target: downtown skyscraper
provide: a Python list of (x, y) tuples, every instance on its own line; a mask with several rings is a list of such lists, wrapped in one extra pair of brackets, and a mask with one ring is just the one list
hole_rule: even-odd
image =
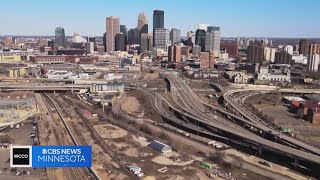
[(167, 45), (170, 45), (170, 32), (169, 30), (164, 28), (164, 11), (160, 10), (154, 10), (153, 15), (153, 46), (156, 48), (163, 48), (165, 49)]
[(65, 31), (63, 27), (57, 27), (55, 30), (55, 42), (57, 46), (61, 47), (66, 48), (66, 42), (65, 35)]
[(166, 50), (170, 44), (170, 31), (168, 29), (162, 28), (156, 28), (153, 33), (154, 35), (154, 42), (153, 44), (156, 49), (158, 48), (163, 49), (166, 51)]
[(141, 53), (147, 53), (147, 52), (152, 50), (153, 46), (153, 37), (152, 33), (142, 33), (141, 36)]
[(181, 40), (181, 31), (179, 29), (173, 28), (172, 28), (170, 32), (170, 39), (172, 44), (176, 44), (180, 42)]
[(205, 35), (205, 51), (215, 52), (217, 54), (220, 50), (221, 35), (220, 34), (220, 27), (208, 26), (207, 29), (207, 31)]
[(138, 30), (139, 32), (138, 37), (138, 41), (141, 47), (142, 41), (141, 43), (142, 39), (141, 35), (144, 33), (148, 33), (148, 26), (147, 15), (146, 17), (145, 13), (141, 12), (140, 14), (139, 12), (138, 21)]
[(201, 29), (197, 29), (196, 34), (195, 41), (195, 45), (199, 45), (201, 49), (201, 52), (205, 51), (205, 47), (206, 35), (206, 30)]
[(111, 16), (106, 18), (106, 52), (110, 52), (115, 50), (115, 39), (116, 35), (120, 33), (120, 21), (119, 17), (118, 17)]
[(164, 11), (160, 10), (154, 10), (153, 15), (153, 31), (157, 28), (164, 28)]
[(138, 21), (138, 27), (140, 35), (142, 33), (148, 33), (148, 24), (147, 15), (146, 17), (145, 13), (141, 12), (140, 14), (139, 12)]

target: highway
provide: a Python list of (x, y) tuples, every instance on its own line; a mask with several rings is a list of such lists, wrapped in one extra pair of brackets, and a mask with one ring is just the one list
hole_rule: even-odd
[[(172, 91), (178, 91), (183, 98), (187, 98), (190, 106), (192, 106), (188, 108), (191, 109), (196, 113), (191, 115), (174, 107), (171, 107), (169, 103), (168, 106), (173, 109), (177, 112), (185, 116), (195, 120), (204, 125), (218, 129), (229, 134), (231, 134), (243, 139), (245, 141), (258, 145), (262, 148), (262, 147), (284, 155), (289, 155), (290, 157), (299, 158), (307, 161), (316, 163), (320, 165), (320, 156), (316, 155), (317, 154), (310, 153), (303, 151), (267, 140), (247, 130), (244, 132), (241, 127), (235, 127), (229, 122), (227, 126), (224, 122), (217, 123), (219, 122), (215, 121), (220, 119), (214, 119), (210, 117), (204, 119), (203, 114), (205, 112), (200, 104), (202, 104), (200, 98), (194, 94), (190, 87), (187, 87), (183, 81), (179, 77), (168, 74), (165, 74), (165, 77), (170, 81), (170, 85), (172, 85)], [(318, 154), (318, 149), (309, 149), (313, 151)], [(184, 103), (186, 104), (180, 105), (181, 110), (186, 107), (182, 107), (188, 103)], [(154, 101), (159, 103), (156, 107), (161, 107), (159, 101)], [(181, 95), (184, 93), (186, 95)], [(192, 102), (192, 105), (189, 103)], [(174, 78), (175, 80), (171, 79)]]
[[(182, 121), (164, 110), (162, 105), (163, 103), (170, 104), (166, 99), (159, 94), (148, 90), (150, 89), (142, 88), (130, 87), (128, 88), (138, 90), (147, 95), (149, 101), (152, 105), (153, 108), (161, 114), (161, 116), (165, 117), (169, 120), (188, 129), (188, 128), (197, 129), (201, 132), (199, 134), (203, 133), (209, 135), (216, 136), (216, 134), (213, 134), (205, 130), (203, 131), (197, 127), (189, 123), (184, 123)], [(271, 170), (260, 167), (251, 163), (243, 162), (241, 168), (243, 168), (270, 178), (280, 180), (287, 180), (291, 179), (290, 177), (276, 173)], [(169, 131), (167, 132), (170, 136), (178, 139), (184, 144), (192, 147), (199, 150), (199, 151), (204, 152), (209, 155), (211, 153), (215, 151), (212, 147), (195, 141), (191, 140), (187, 137), (178, 135), (174, 133)], [(136, 121), (136, 118), (126, 114), (121, 110), (120, 106), (121, 105), (117, 103), (112, 109), (118, 114), (120, 114), (124, 117), (133, 121)], [(238, 162), (238, 159), (236, 159), (231, 156), (226, 156), (224, 160), (230, 163)], [(151, 126), (158, 129), (159, 127), (152, 124), (148, 124)], [(233, 141), (225, 137), (217, 136), (228, 140)]]
[[(189, 123), (184, 123), (179, 119), (174, 116), (173, 116), (168, 113), (163, 109), (162, 102), (163, 102), (170, 105), (168, 106), (172, 106), (168, 100), (167, 100), (159, 94), (158, 93), (150, 92), (148, 89), (144, 88), (138, 88), (130, 87), (130, 89), (135, 89), (141, 91), (148, 96), (148, 98), (151, 103), (153, 108), (158, 111), (161, 115), (162, 116), (167, 118), (175, 123), (180, 124), (186, 128), (198, 129), (198, 127), (192, 126), (191, 127)], [(273, 179), (282, 180), (287, 180), (291, 179), (290, 177), (278, 174), (255, 165), (244, 161), (242, 164), (242, 168), (246, 169), (250, 171), (254, 172)], [(168, 133), (176, 138), (181, 139), (181, 142), (189, 146), (191, 146), (201, 151), (206, 152), (206, 154), (209, 154), (215, 151), (212, 147), (203, 144), (198, 142), (193, 141), (186, 137), (177, 135), (171, 132), (166, 132)], [(231, 157), (227, 156), (226, 155), (225, 160), (226, 162), (233, 163), (239, 160), (230, 156)], [(119, 104), (117, 104), (117, 105), (113, 107), (116, 112), (121, 114), (122, 111)], [(133, 121), (137, 120), (136, 119), (135, 117), (127, 116), (123, 115), (127, 118)], [(217, 136), (227, 140), (232, 141), (232, 140), (225, 137)], [(215, 134), (209, 133), (207, 134), (210, 135), (215, 136)], [(201, 135), (201, 132), (206, 133), (209, 131), (201, 131), (200, 133)], [(157, 125), (156, 128), (158, 128)]]
[[(283, 145), (274, 143), (274, 142), (267, 140), (239, 125), (216, 117), (216, 115), (210, 112), (210, 108), (214, 109), (215, 108), (203, 102), (185, 82), (180, 78), (176, 76), (168, 74), (164, 74), (165, 78), (167, 78), (170, 83), (174, 101), (179, 108), (165, 101), (161, 95), (157, 94), (150, 94), (154, 99), (154, 106), (162, 116), (190, 129), (200, 132), (196, 126), (187, 123), (183, 123), (180, 119), (174, 118), (171, 114), (166, 112), (162, 107), (162, 103), (163, 101), (176, 112), (181, 114), (184, 116), (194, 120), (201, 124), (218, 130), (237, 137), (243, 139), (244, 142), (249, 142), (259, 146), (259, 150), (263, 147), (282, 154), (320, 164), (319, 149), (297, 140), (288, 136), (281, 136), (282, 139), (309, 152), (307, 152)], [(276, 136), (280, 133), (260, 123), (260, 120), (255, 119), (230, 99), (230, 94), (241, 91), (256, 90), (263, 90), (261, 89), (242, 89), (226, 92), (224, 96), (229, 105), (233, 107), (241, 113), (246, 119), (238, 117), (229, 113), (230, 117), (236, 117), (236, 119), (250, 126), (252, 126)], [(62, 84), (54, 84), (50, 85), (46, 84), (29, 84), (25, 83), (20, 85), (4, 84), (0, 83), (0, 88), (22, 88), (38, 89), (42, 90), (47, 88), (51, 90), (62, 87), (70, 90), (73, 88), (78, 88), (80, 89), (87, 88), (86, 85)], [(280, 89), (281, 92), (309, 93), (316, 92), (320, 93), (320, 90), (304, 90)], [(207, 131), (202, 133), (208, 133)]]
[(264, 121), (258, 117), (254, 115), (249, 111), (244, 108), (237, 103), (234, 102), (230, 96), (232, 94), (245, 91), (263, 91), (266, 89), (251, 89), (249, 90), (234, 90), (226, 92), (223, 96), (227, 103), (237, 111), (244, 117), (249, 120), (258, 123), (256, 127), (265, 132), (267, 132), (280, 139), (298, 147), (305, 150), (313, 153), (317, 155), (320, 155), (320, 149), (317, 148), (308, 144), (286, 135), (280, 135), (279, 131), (273, 129), (266, 125), (262, 123), (260, 123)]
[[(167, 79), (168, 77), (172, 83), (173, 89), (178, 91), (171, 91), (174, 100), (176, 105), (180, 107), (181, 109), (187, 113), (195, 115), (196, 114), (200, 117), (207, 121), (211, 122), (213, 121), (217, 123), (221, 126), (222, 125), (231, 127), (237, 129), (238, 131), (247, 132), (244, 128), (228, 122), (224, 119), (221, 118), (207, 110), (205, 108), (202, 103), (202, 102), (198, 96), (191, 90), (187, 84), (182, 81), (179, 83), (173, 76), (169, 75), (167, 75)], [(181, 98), (179, 99), (183, 102), (183, 106), (176, 98), (177, 94)]]

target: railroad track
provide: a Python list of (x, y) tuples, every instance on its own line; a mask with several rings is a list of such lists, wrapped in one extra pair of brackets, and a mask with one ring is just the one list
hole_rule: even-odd
[[(122, 165), (118, 159), (119, 155), (118, 152), (113, 152), (112, 149), (92, 126), (96, 124), (89, 123), (91, 122), (83, 120), (84, 119), (86, 118), (79, 113), (80, 117), (81, 117), (82, 121), (85, 127), (84, 127), (87, 131), (91, 133), (91, 135), (95, 138), (96, 142), (106, 154), (108, 154), (113, 160), (115, 162), (122, 168), (123, 172), (125, 172), (127, 176), (131, 177), (132, 179), (136, 179), (137, 177), (132, 174), (127, 168)], [(59, 103), (61, 103), (62, 106), (68, 106), (72, 105), (75, 109), (73, 110), (78, 111), (84, 108), (83, 106), (80, 106), (79, 102), (74, 100), (75, 101), (72, 101), (64, 96), (57, 97), (62, 99), (56, 101)], [(112, 166), (110, 163), (109, 166), (110, 167), (112, 171), (116, 171)]]
[[(48, 117), (47, 119), (48, 124), (52, 129), (53, 132), (56, 137), (55, 140), (57, 141), (53, 144), (50, 145), (58, 145), (56, 144), (63, 145), (68, 145), (72, 144), (71, 137), (67, 135), (67, 132), (63, 125), (61, 121), (56, 121), (58, 120), (52, 117), (54, 116), (51, 111), (48, 110), (48, 106), (52, 107), (52, 104), (51, 106), (48, 104), (44, 102), (46, 101), (42, 98), (41, 94), (36, 94), (36, 97), (40, 106), (43, 110), (42, 112), (44, 113), (46, 112), (48, 113)], [(64, 175), (66, 178), (67, 179), (71, 180), (76, 179), (86, 179), (83, 177), (87, 177), (88, 173), (82, 169), (78, 168), (70, 168), (68, 169), (63, 169)], [(64, 138), (59, 138), (61, 137), (66, 137)]]
[[(70, 137), (73, 144), (73, 145), (78, 146), (80, 146), (79, 145), (73, 134), (62, 115), (62, 114), (56, 104), (48, 94), (44, 93), (45, 96), (49, 101), (55, 109), (59, 116), (61, 121), (59, 121), (63, 123), (63, 129), (68, 133), (66, 134)], [(71, 179), (84, 179), (84, 177), (88, 177), (82, 173), (76, 172), (72, 172), (70, 176), (72, 176)], [(99, 180), (100, 180), (99, 176), (95, 173), (91, 167), (88, 167), (87, 170), (90, 175), (91, 175), (89, 179), (94, 178), (92, 179)], [(83, 169), (79, 168), (72, 168), (71, 171), (78, 171), (82, 170), (83, 172)], [(60, 140), (64, 140), (67, 138), (57, 138)], [(53, 121), (50, 123), (54, 123)], [(65, 136), (60, 136), (63, 137)], [(66, 145), (65, 143), (64, 145)]]

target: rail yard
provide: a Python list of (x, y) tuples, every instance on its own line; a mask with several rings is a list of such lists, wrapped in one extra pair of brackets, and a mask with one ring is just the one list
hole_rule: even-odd
[[(213, 177), (225, 179), (306, 179), (318, 176), (317, 172), (320, 162), (320, 151), (315, 141), (303, 141), (300, 135), (297, 137), (288, 133), (281, 133), (282, 124), (252, 110), (252, 105), (248, 104), (258, 95), (270, 96), (274, 93), (290, 94), (290, 89), (261, 88), (231, 89), (224, 83), (205, 81), (195, 81), (170, 72), (161, 71), (156, 74), (144, 73), (136, 79), (124, 82), (124, 91), (111, 96), (83, 90), (90, 90), (92, 85), (84, 85), (60, 84), (35, 86), (30, 84), (22, 85), (0, 86), (4, 91), (3, 96), (7, 98), (13, 93), (21, 93), (21, 90), (28, 90), (29, 95), (22, 98), (22, 102), (29, 97), (33, 97), (36, 102), (36, 109), (26, 110), (27, 104), (19, 105), (19, 108), (29, 112), (28, 117), (37, 126), (38, 138), (36, 142), (40, 145), (87, 145), (92, 146), (92, 168), (53, 168), (39, 169), (44, 176), (40, 177), (25, 174), (21, 176), (43, 179), (134, 179), (142, 178), (150, 179), (173, 179), (189, 177), (196, 177), (202, 179)], [(172, 148), (172, 153), (160, 153), (149, 147), (155, 139), (168, 145)], [(293, 89), (291, 93), (300, 94), (309, 93), (309, 91)], [(14, 130), (8, 126), (3, 126), (3, 132)], [(133, 167), (140, 170), (137, 174), (131, 172)], [(8, 123), (23, 125), (20, 121), (13, 121)], [(7, 177), (14, 177), (14, 174), (7, 173)], [(29, 99), (28, 104), (34, 105), (33, 101)], [(278, 161), (280, 157), (287, 162)], [(297, 170), (289, 171), (287, 167)], [(258, 104), (265, 103), (254, 101)]]

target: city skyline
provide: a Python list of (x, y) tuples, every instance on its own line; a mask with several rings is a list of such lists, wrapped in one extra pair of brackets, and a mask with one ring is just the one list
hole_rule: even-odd
[[(65, 2), (60, 0), (54, 1), (46, 1), (30, 0), (26, 2), (21, 0), (14, 0), (0, 3), (4, 6), (10, 7), (14, 6), (15, 11), (25, 12), (23, 20), (20, 15), (16, 15), (12, 12), (12, 8), (4, 8), (2, 14), (10, 14), (9, 21), (2, 22), (3, 25), (0, 30), (0, 35), (54, 35), (54, 29), (59, 26), (64, 27), (67, 37), (78, 31), (82, 36), (102, 36), (105, 29), (105, 18), (109, 16), (117, 16), (121, 19), (121, 24), (125, 24), (128, 29), (136, 27), (139, 13), (144, 12), (149, 20), (149, 26), (152, 27), (153, 23), (152, 15), (154, 10), (163, 10), (165, 14), (165, 28), (169, 29), (176, 28), (181, 30), (181, 36), (185, 37), (188, 31), (195, 31), (198, 25), (203, 23), (221, 27), (221, 37), (235, 37), (239, 36), (254, 37), (275, 37), (298, 38), (315, 38), (319, 37), (320, 25), (314, 23), (320, 15), (318, 9), (320, 2), (316, 0), (311, 0), (301, 6), (302, 1), (297, 2), (298, 0), (293, 1), (287, 0), (278, 1), (274, 0), (262, 0), (258, 2), (250, 0), (245, 0), (241, 1), (231, 0), (223, 1), (219, 0), (209, 1), (205, 0), (200, 3), (193, 3), (185, 4), (185, 1), (171, 1), (166, 3), (154, 1), (152, 2), (144, 0), (134, 3), (128, 0), (117, 2), (95, 1), (94, 3), (87, 1), (72, 1)], [(126, 9), (126, 4), (130, 4), (130, 9)], [(123, 12), (118, 10), (123, 8)], [(153, 30), (149, 28), (149, 33)], [(24, 27), (22, 31), (20, 27)]]

